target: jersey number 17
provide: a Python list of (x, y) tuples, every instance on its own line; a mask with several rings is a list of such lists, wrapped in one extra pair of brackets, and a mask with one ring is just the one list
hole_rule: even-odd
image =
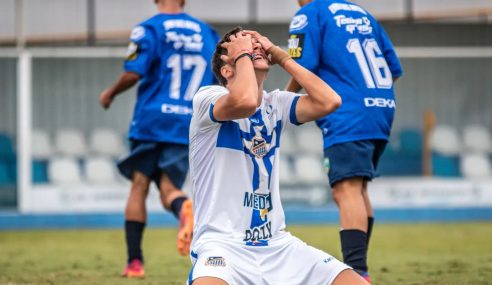
[(171, 77), (170, 92), (170, 98), (174, 99), (179, 100), (181, 92), (180, 91), (182, 83), (182, 71), (186, 71), (193, 70), (192, 75), (185, 92), (184, 96), (184, 100), (188, 101), (192, 100), (194, 95), (200, 86), (204, 74), (206, 69), (207, 63), (203, 57), (199, 55), (186, 55), (174, 54), (170, 56), (167, 62), (167, 67), (172, 69)]

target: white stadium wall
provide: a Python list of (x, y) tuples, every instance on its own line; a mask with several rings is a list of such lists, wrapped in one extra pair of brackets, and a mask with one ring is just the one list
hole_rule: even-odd
[(5, 0), (0, 2), (0, 39), (5, 39), (14, 40), (16, 32), (15, 29), (15, 4), (14, 0)]
[[(95, 127), (107, 127), (115, 129), (122, 134), (126, 132), (133, 110), (136, 88), (118, 96), (112, 109), (104, 112), (98, 105), (98, 94), (114, 80), (122, 70), (122, 60), (124, 49), (120, 49), (122, 55), (118, 58), (33, 58), (33, 127), (51, 132), (63, 128), (75, 128), (87, 133)], [(435, 111), (439, 123), (445, 122), (458, 128), (471, 124), (480, 124), (492, 128), (492, 112), (488, 111), (492, 103), (492, 89), (489, 70), (492, 70), (492, 58), (419, 58), (403, 57), (404, 79), (396, 83), (397, 109), (394, 129), (405, 128), (421, 128), (423, 111), (430, 109)], [(0, 105), (0, 129), (9, 133), (15, 133), (15, 92), (15, 62), (11, 59), (0, 59), (0, 71), (2, 75), (2, 92), (7, 104)], [(270, 89), (284, 87), (289, 77), (276, 67), (271, 73), (265, 88)], [(430, 49), (437, 54), (441, 52), (438, 48)]]
[[(32, 39), (69, 37), (76, 38), (86, 35), (88, 26), (87, 0), (22, 0), (24, 4), (25, 28), (27, 37)], [(238, 23), (242, 24), (253, 23), (288, 23), (297, 9), (297, 0), (187, 0), (186, 11), (210, 23)], [(120, 37), (124, 34), (128, 34), (132, 26), (155, 13), (155, 8), (152, 0), (95, 0), (95, 24), (96, 32), (99, 37)], [(488, 22), (492, 21), (492, 3), (488, 0), (447, 0), (444, 8), (441, 0), (413, 0), (412, 5), (413, 11), (412, 15), (417, 19), (428, 20), (438, 20), (443, 19), (447, 21)], [(404, 19), (408, 13), (405, 0), (358, 0), (357, 2), (370, 11), (378, 18), (390, 20)], [(0, 5), (0, 42), (15, 39), (15, 0), (1, 0)]]

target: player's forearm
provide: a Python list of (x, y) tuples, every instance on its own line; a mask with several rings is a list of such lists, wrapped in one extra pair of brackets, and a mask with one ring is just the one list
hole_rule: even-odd
[(138, 74), (131, 72), (126, 72), (121, 74), (119, 78), (114, 85), (110, 88), (111, 92), (111, 94), (113, 98), (134, 86), (139, 80), (140, 78)]
[(341, 104), (341, 98), (330, 86), (317, 76), (294, 61), (290, 60), (284, 64), (284, 68), (292, 77), (292, 81), (298, 82), (298, 85), (305, 89), (307, 95), (303, 101), (305, 101), (309, 111), (306, 117), (309, 121), (313, 118), (317, 119), (326, 115), (336, 110)]
[(256, 109), (258, 100), (258, 85), (252, 62), (249, 57), (242, 57), (236, 64), (236, 78), (228, 86), (230, 92), (229, 97), (231, 106), (240, 117), (248, 117), (254, 113)]

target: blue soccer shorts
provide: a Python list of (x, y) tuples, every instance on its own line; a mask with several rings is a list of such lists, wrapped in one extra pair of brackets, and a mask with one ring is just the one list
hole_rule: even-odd
[(159, 184), (162, 173), (166, 174), (177, 188), (181, 189), (184, 183), (189, 168), (188, 151), (188, 145), (169, 143), (141, 141), (137, 140), (131, 140), (131, 150), (129, 155), (118, 162), (118, 169), (122, 175), (131, 180), (133, 172), (138, 171), (150, 178), (159, 186)]
[(324, 149), (325, 165), (325, 169), (328, 175), (330, 184), (332, 187), (338, 182), (347, 179), (357, 177), (363, 177), (365, 180), (370, 181), (379, 175), (377, 172), (377, 168), (380, 158), (384, 151), (387, 141), (385, 140), (358, 140), (360, 141), (355, 141), (336, 144)]

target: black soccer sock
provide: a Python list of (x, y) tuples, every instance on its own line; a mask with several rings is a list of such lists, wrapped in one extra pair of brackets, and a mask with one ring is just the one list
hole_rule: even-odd
[(350, 266), (357, 272), (360, 274), (367, 272), (368, 269), (367, 264), (367, 235), (365, 232), (358, 230), (341, 230), (340, 233), (341, 244), (344, 263)]
[(128, 252), (128, 263), (135, 259), (139, 259), (143, 262), (143, 257), (141, 247), (141, 243), (145, 226), (145, 223), (135, 221), (131, 221), (125, 220), (125, 228), (126, 240)]
[(183, 203), (189, 198), (185, 197), (178, 197), (171, 202), (171, 210), (174, 215), (178, 220), (180, 215), (180, 214)]
[(368, 217), (368, 221), (367, 236), (367, 243), (369, 246), (370, 237), (371, 239), (372, 232), (374, 221), (374, 217)]

